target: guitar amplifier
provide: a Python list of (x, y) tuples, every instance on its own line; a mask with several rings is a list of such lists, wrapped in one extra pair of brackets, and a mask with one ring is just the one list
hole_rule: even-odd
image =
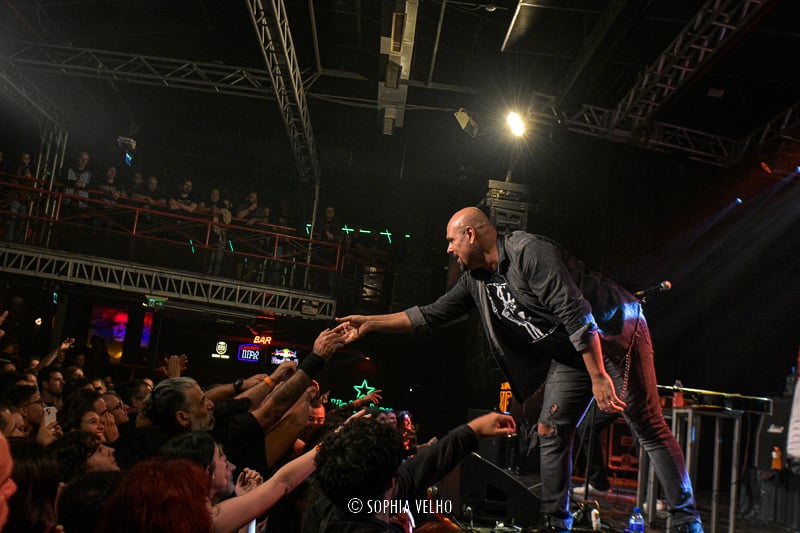
[(624, 419), (617, 419), (608, 429), (608, 442), (607, 465), (610, 470), (618, 472), (638, 472), (638, 455), (636, 447), (636, 441)]
[(764, 420), (759, 433), (757, 437), (758, 441), (758, 450), (755, 459), (756, 463), (754, 467), (759, 470), (771, 470), (772, 454), (773, 447), (779, 447), (782, 452), (786, 452), (791, 406), (792, 408), (792, 398), (784, 397), (772, 397), (772, 414), (765, 415)]

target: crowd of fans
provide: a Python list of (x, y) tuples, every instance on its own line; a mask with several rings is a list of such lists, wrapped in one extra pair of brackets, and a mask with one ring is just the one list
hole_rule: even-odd
[[(409, 501), (425, 498), (425, 489), (452, 469), (466, 454), (478, 447), (476, 438), (514, 432), (514, 420), (502, 414), (489, 414), (456, 429), (445, 437), (418, 444), (416, 428), (409, 412), (380, 409), (381, 390), (334, 409), (313, 379), (345, 341), (345, 325), (322, 331), (301, 363), (284, 362), (271, 373), (245, 376), (231, 383), (202, 385), (187, 375), (188, 357), (174, 355), (165, 360), (160, 378), (115, 382), (107, 376), (104, 362), (76, 355), (74, 339), (67, 339), (43, 358), (3, 350), (0, 390), (0, 530), (19, 532), (160, 532), (429, 531), (446, 525), (431, 515), (414, 515), (411, 509), (354, 509), (346, 504), (353, 498), (378, 501), (386, 498)], [(0, 316), (0, 326), (8, 316), (7, 311)]]
[[(321, 332), (302, 364), (284, 363), (269, 374), (256, 374), (222, 384), (207, 383), (201, 376), (189, 377), (187, 356), (170, 356), (154, 379), (114, 380), (107, 360), (67, 339), (45, 356), (22, 353), (0, 328), (0, 532), (166, 532), (435, 531), (442, 523), (425, 514), (346, 507), (349, 499), (425, 499), (425, 489), (448, 472), (478, 444), (475, 438), (513, 432), (513, 419), (494, 413), (457, 428), (447, 436), (421, 443), (410, 412), (379, 408), (380, 390), (335, 409), (313, 379), (343, 342), (342, 326)], [(232, 254), (233, 233), (239, 228), (265, 229), (262, 239), (250, 238), (255, 250), (272, 248), (276, 258), (293, 252), (273, 235), (305, 236), (305, 226), (287, 200), (268, 207), (256, 190), (230, 194), (224, 184), (210, 186), (206, 195), (197, 196), (191, 179), (181, 179), (172, 187), (163, 187), (158, 178), (130, 169), (130, 176), (121, 180), (115, 165), (96, 173), (87, 152), (81, 152), (55, 180), (55, 190), (62, 193), (59, 216), (68, 225), (57, 226), (52, 241), (66, 250), (145, 261), (168, 259), (171, 266), (244, 280), (289, 285), (292, 274), (287, 263), (258, 259), (256, 253)], [(36, 174), (35, 155), (25, 152), (12, 165), (0, 151), (0, 239), (30, 244), (38, 205), (34, 188), (47, 188)], [(318, 216), (316, 239), (334, 245), (321, 254), (321, 260), (334, 265), (345, 256), (370, 264), (388, 263), (388, 250), (377, 234), (365, 240), (358, 229), (344, 234), (334, 206), (326, 206)], [(144, 245), (134, 238), (124, 246), (106, 237), (126, 223), (129, 212), (137, 211), (137, 231), (156, 237)], [(308, 276), (312, 289), (334, 293), (341, 278), (350, 274), (345, 266), (337, 273), (322, 269)], [(208, 235), (197, 237), (199, 255), (164, 244), (174, 238), (195, 237), (193, 219), (211, 220)], [(159, 226), (165, 213), (171, 218), (169, 230)], [(0, 327), (8, 314), (0, 314)]]

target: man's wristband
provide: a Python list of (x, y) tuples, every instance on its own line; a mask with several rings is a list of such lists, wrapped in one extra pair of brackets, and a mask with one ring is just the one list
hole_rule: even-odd
[(271, 388), (275, 388), (275, 384), (268, 374), (265, 377), (264, 375), (263, 381)]
[(313, 352), (305, 357), (299, 366), (299, 370), (303, 370), (309, 376), (313, 377), (324, 367), (326, 360)]

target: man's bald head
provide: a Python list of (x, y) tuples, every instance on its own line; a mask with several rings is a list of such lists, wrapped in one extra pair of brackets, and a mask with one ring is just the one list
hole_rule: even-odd
[(497, 255), (496, 244), (497, 233), (493, 225), (482, 211), (474, 207), (468, 207), (460, 210), (453, 215), (448, 223), (447, 229), (448, 253), (452, 253), (457, 259), (461, 267), (470, 270), (477, 268), (482, 268), (491, 270), (495, 268)]
[(453, 225), (457, 230), (462, 231), (468, 226), (472, 227), (479, 231), (489, 227), (494, 229), (491, 223), (484, 213), (479, 209), (475, 207), (467, 207), (460, 210), (453, 215), (449, 221), (448, 226)]

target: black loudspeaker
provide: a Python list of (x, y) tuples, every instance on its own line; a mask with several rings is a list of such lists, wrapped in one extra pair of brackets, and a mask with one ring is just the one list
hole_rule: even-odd
[(452, 502), (453, 515), (463, 524), (469, 525), (472, 520), (476, 525), (485, 524), (494, 524), (499, 521), (509, 525), (513, 524), (524, 528), (534, 527), (538, 524), (541, 499), (539, 477), (531, 475), (517, 475), (508, 470), (498, 466), (473, 452), (461, 464), (438, 484), (438, 498)]
[(755, 458), (756, 463), (754, 467), (759, 470), (771, 470), (772, 452), (774, 447), (778, 447), (784, 455), (786, 451), (787, 439), (792, 401), (792, 397), (772, 397), (772, 414), (765, 416), (763, 425), (761, 427), (758, 436), (758, 452)]

